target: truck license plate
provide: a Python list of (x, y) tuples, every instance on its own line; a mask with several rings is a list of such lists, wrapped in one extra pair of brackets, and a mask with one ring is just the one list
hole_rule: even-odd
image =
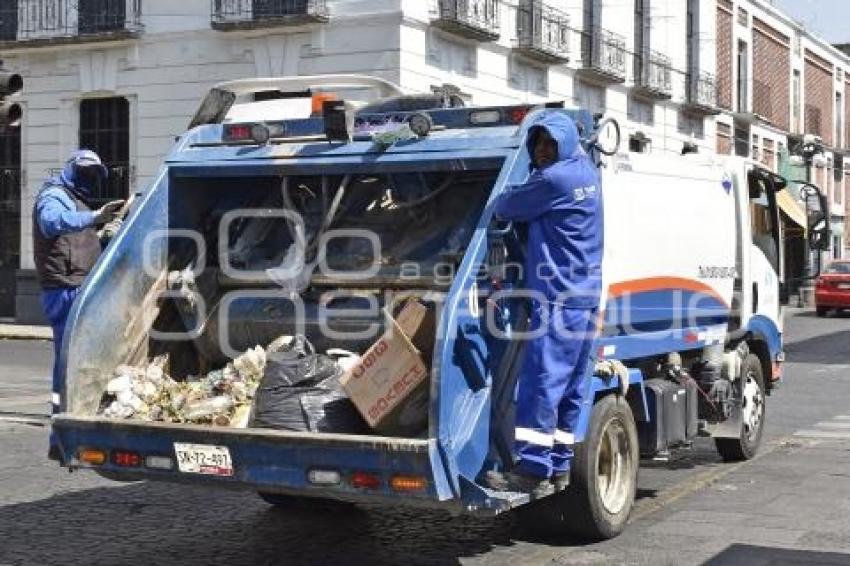
[(179, 471), (186, 473), (191, 473), (221, 476), (233, 476), (233, 468), (231, 456), (228, 447), (182, 443), (175, 443), (174, 445)]

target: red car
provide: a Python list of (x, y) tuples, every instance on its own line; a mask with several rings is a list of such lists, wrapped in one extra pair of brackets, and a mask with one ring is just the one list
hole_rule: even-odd
[(825, 316), (830, 308), (839, 311), (850, 308), (850, 260), (833, 261), (816, 280), (815, 295), (816, 312), (818, 316)]

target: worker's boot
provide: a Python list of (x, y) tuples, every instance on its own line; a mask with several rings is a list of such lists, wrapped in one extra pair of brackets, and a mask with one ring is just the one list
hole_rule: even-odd
[(489, 471), (486, 475), (485, 482), (488, 487), (497, 491), (509, 491), (527, 493), (534, 499), (545, 497), (554, 493), (554, 486), (548, 477), (546, 478), (513, 472), (508, 472), (504, 473), (493, 471)]
[(558, 472), (554, 473), (551, 479), (555, 491), (558, 492), (565, 490), (569, 486), (570, 482), (570, 472), (569, 471), (565, 472)]

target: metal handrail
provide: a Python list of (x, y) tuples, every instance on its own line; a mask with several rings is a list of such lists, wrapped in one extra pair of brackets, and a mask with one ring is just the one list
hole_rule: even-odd
[(517, 46), (521, 48), (538, 50), (554, 54), (565, 55), (569, 52), (569, 20), (567, 14), (548, 5), (541, 0), (520, 0), (517, 10)]
[(6, 0), (0, 8), (0, 41), (28, 41), (110, 34), (121, 32), (138, 32), (142, 30), (141, 13), (142, 0), (90, 0), (83, 5), (77, 0)]
[(625, 75), (626, 69), (626, 41), (624, 37), (616, 33), (597, 27), (582, 32), (582, 60), (585, 67), (597, 68), (604, 71), (619, 75)]
[(214, 23), (256, 21), (304, 17), (309, 17), (319, 19), (328, 19), (329, 13), (326, 0), (211, 0), (211, 18)]
[(499, 0), (439, 0), (438, 7), (438, 18), (442, 20), (456, 21), (461, 24), (496, 34), (500, 29), (499, 6)]
[(672, 80), (671, 76), (672, 62), (670, 57), (654, 50), (650, 50), (644, 54), (639, 53), (635, 54), (635, 83), (662, 92), (669, 93), (672, 89)]

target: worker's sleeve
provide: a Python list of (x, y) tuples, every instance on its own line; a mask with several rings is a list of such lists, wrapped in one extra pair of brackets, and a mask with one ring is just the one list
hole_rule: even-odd
[(36, 206), (36, 216), (39, 229), (46, 238), (54, 238), (68, 233), (82, 230), (94, 224), (95, 215), (94, 211), (76, 211), (68, 208), (67, 204), (59, 197), (48, 193), (39, 196)]
[(501, 195), (496, 204), (495, 214), (501, 220), (521, 222), (526, 222), (538, 217), (565, 203), (569, 198), (569, 193), (563, 188), (559, 188), (542, 172), (535, 171), (525, 183), (510, 187)]

